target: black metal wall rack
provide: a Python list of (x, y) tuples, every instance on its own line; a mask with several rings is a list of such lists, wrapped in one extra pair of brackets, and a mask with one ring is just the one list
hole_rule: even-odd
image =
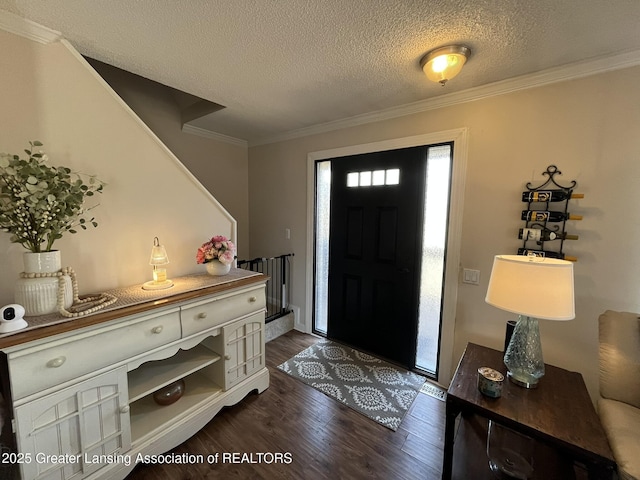
[[(557, 182), (555, 177), (563, 173), (554, 165), (549, 165), (542, 175), (549, 177), (543, 184), (534, 187), (530, 181), (526, 185), (528, 192), (523, 192), (523, 199), (527, 207), (522, 213), (522, 218), (525, 222), (525, 226), (521, 231), (522, 246), (518, 250), (518, 255), (533, 255), (577, 261), (575, 257), (566, 256), (563, 251), (566, 233), (567, 220), (580, 220), (580, 216), (569, 216), (568, 206), (577, 182), (573, 179), (569, 185), (563, 185)], [(552, 201), (546, 192), (559, 192), (566, 195), (566, 199), (559, 201)], [(564, 218), (558, 221), (552, 218), (557, 215)], [(554, 236), (555, 235), (557, 239), (549, 239)], [(525, 200), (528, 194), (529, 199)]]

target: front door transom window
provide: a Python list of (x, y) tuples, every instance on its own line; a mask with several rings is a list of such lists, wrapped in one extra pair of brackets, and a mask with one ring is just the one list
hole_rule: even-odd
[(400, 169), (394, 168), (396, 169), (378, 170), (371, 171), (349, 172), (347, 175), (347, 187), (365, 187), (372, 186), (395, 185), (399, 185), (400, 175)]

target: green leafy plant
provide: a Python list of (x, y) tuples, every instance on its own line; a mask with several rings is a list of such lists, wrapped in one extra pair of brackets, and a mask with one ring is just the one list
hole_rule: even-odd
[(65, 232), (76, 233), (78, 228), (86, 230), (88, 226), (98, 227), (94, 218), (87, 218), (86, 213), (97, 206), (84, 207), (85, 198), (102, 192), (105, 184), (94, 176), (73, 172), (69, 168), (61, 166), (56, 167), (47, 165), (48, 156), (36, 147), (44, 145), (38, 141), (31, 141), (29, 149), (25, 150), (29, 158), (21, 159), (18, 155), (8, 154), (0, 154), (0, 229), (11, 234), (11, 242), (20, 244), (33, 253), (51, 251), (53, 243), (62, 237)]

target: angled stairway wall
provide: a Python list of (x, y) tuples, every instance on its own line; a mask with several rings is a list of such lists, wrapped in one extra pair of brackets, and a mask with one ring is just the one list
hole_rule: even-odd
[[(81, 293), (95, 292), (119, 286), (133, 285), (150, 279), (151, 269), (148, 263), (154, 236), (158, 236), (167, 249), (170, 261), (167, 274), (171, 277), (203, 271), (195, 262), (196, 247), (213, 234), (223, 234), (236, 239), (237, 222), (93, 70), (71, 45), (54, 35), (43, 39), (30, 33), (20, 35), (3, 30), (0, 22), (0, 71), (0, 107), (4, 118), (0, 132), (0, 151), (19, 155), (31, 140), (41, 140), (52, 164), (68, 166), (74, 170), (94, 174), (107, 183), (99, 205), (93, 212), (99, 224), (98, 228), (67, 235), (53, 246), (62, 251), (63, 265), (73, 267), (76, 272)], [(13, 285), (22, 267), (22, 246), (9, 242), (9, 235), (0, 232), (0, 305), (13, 302)]]

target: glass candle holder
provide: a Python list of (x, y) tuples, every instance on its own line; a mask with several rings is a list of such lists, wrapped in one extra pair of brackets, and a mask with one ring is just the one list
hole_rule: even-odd
[(533, 475), (533, 461), (534, 441), (532, 438), (514, 431), (500, 424), (490, 420), (489, 425), (487, 441), (487, 455), (489, 459), (489, 465), (496, 478), (507, 479), (518, 479), (525, 480), (529, 478)]
[(153, 273), (153, 280), (157, 283), (161, 283), (166, 281), (167, 280), (167, 276), (166, 269), (164, 268), (154, 268)]

